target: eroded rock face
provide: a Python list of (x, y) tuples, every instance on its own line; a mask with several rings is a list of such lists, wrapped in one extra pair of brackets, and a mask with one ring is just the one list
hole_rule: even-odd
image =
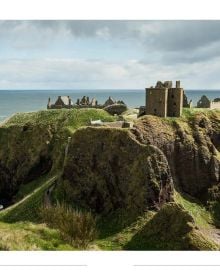
[(1, 197), (11, 198), (16, 191), (19, 185), (31, 181), (48, 172), (52, 166), (52, 160), (50, 152), (50, 146), (49, 144), (52, 137), (49, 130), (44, 127), (28, 126), (13, 126), (6, 128), (1, 128), (0, 147), (0, 193)]
[(199, 113), (186, 121), (185, 119), (166, 120), (147, 115), (138, 121), (133, 132), (139, 141), (144, 144), (150, 144), (158, 147), (168, 160), (176, 187), (189, 194), (198, 198), (205, 198), (208, 190), (211, 186), (219, 184), (220, 172), (220, 117), (219, 113), (211, 113), (209, 119), (206, 115)]
[(145, 209), (153, 207), (159, 207), (165, 202), (172, 200), (173, 188), (173, 184), (168, 163), (165, 156), (156, 146), (140, 144), (131, 133), (126, 130), (121, 129), (99, 128), (87, 128), (76, 131), (69, 147), (69, 152), (63, 176), (64, 184), (69, 185), (65, 189), (67, 195), (72, 203), (84, 208), (89, 208), (98, 213), (108, 213), (114, 210), (119, 209), (138, 210), (142, 211)]
[(104, 121), (110, 121), (115, 119), (104, 111), (99, 109), (73, 109), (69, 110), (63, 109), (58, 110), (46, 110), (29, 113), (20, 113), (16, 114), (6, 121), (0, 124), (0, 199), (7, 197), (10, 199), (22, 185), (35, 180), (45, 173), (52, 172), (56, 173), (61, 171), (63, 167), (65, 151), (69, 137), (75, 129), (84, 125), (88, 125), (90, 119), (101, 119)]

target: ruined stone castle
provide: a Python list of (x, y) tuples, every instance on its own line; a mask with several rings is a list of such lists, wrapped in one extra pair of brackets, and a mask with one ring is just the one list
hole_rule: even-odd
[(68, 109), (73, 108), (73, 103), (70, 97), (71, 96), (58, 96), (58, 97), (55, 103), (53, 104), (51, 104), (51, 100), (49, 96), (48, 100), (47, 109), (57, 109), (66, 108)]
[(216, 109), (220, 109), (220, 98), (215, 98), (214, 100), (210, 100), (207, 96), (203, 95), (197, 103), (197, 108), (203, 108)]
[(182, 113), (183, 103), (183, 99), (184, 91), (182, 87), (181, 89), (180, 82), (181, 81), (176, 81), (176, 86), (172, 88), (172, 81), (166, 81), (163, 83), (159, 81), (158, 81), (155, 87), (146, 88), (146, 101), (145, 114), (155, 115), (161, 117), (180, 117)]
[(55, 103), (51, 104), (51, 100), (49, 96), (48, 100), (47, 109), (63, 109), (63, 108), (67, 109), (71, 109), (92, 108), (103, 109), (107, 111), (109, 113), (113, 115), (115, 114), (119, 115), (125, 111), (127, 110), (127, 105), (121, 100), (116, 101), (111, 97), (110, 97), (106, 100), (104, 104), (98, 104), (98, 101), (94, 98), (93, 97), (90, 101), (90, 97), (84, 96), (80, 99), (77, 99), (76, 103), (73, 103), (72, 99), (68, 96), (58, 96), (57, 101), (56, 99)]

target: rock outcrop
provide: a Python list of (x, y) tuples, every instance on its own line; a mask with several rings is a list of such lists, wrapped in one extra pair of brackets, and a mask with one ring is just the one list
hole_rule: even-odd
[(51, 147), (50, 143), (52, 139), (51, 129), (40, 126), (30, 126), (27, 124), (24, 126), (13, 126), (5, 128), (1, 128), (0, 143), (0, 196), (10, 199), (17, 190), (20, 184), (24, 184), (35, 179), (51, 170), (52, 164), (52, 156), (50, 151)]
[(8, 122), (0, 128), (0, 195), (5, 198), (12, 197), (21, 184), (29, 182), (54, 169), (61, 170), (63, 162), (64, 153), (67, 141), (67, 137), (71, 135), (69, 131), (74, 131), (69, 147), (63, 175), (63, 188), (66, 199), (80, 207), (93, 209), (96, 213), (108, 213), (117, 209), (134, 209), (142, 211), (151, 208), (159, 208), (166, 202), (172, 201), (172, 196), (174, 188), (197, 198), (206, 203), (212, 187), (219, 190), (220, 168), (220, 112), (212, 111), (208, 113), (193, 113), (181, 118), (159, 118), (155, 116), (144, 116), (136, 121), (133, 129), (99, 128), (81, 128), (75, 131), (79, 127), (86, 124), (90, 118), (102, 116), (106, 118), (108, 114), (102, 110), (91, 110), (61, 111), (52, 110), (48, 112), (28, 114), (21, 118), (17, 117)]
[(196, 227), (195, 222), (193, 218), (181, 205), (174, 203), (169, 203), (164, 205), (160, 211), (146, 224), (144, 228), (140, 231), (126, 244), (125, 249), (130, 250), (218, 250), (218, 245), (214, 242), (205, 237)]
[(25, 113), (17, 114), (0, 126), (0, 199), (4, 198), (10, 200), (18, 190), (20, 186), (36, 179), (42, 175), (47, 173), (51, 170), (62, 170), (65, 149), (67, 144), (68, 138), (73, 131), (79, 127), (88, 124), (90, 119), (96, 119), (96, 118), (108, 121), (115, 120), (109, 114), (102, 110), (94, 109), (83, 109), (79, 110), (75, 109), (69, 110), (62, 109), (60, 110), (56, 110), (42, 111), (30, 113)]
[(169, 165), (176, 188), (184, 192), (201, 199), (202, 200), (206, 199), (207, 195), (208, 189), (214, 185), (218, 185), (220, 177), (220, 113), (214, 112), (210, 112), (209, 116), (202, 113), (195, 114), (195, 115), (186, 119), (182, 118), (179, 119), (167, 120), (151, 116), (146, 116), (137, 121), (133, 132), (137, 139), (143, 144), (156, 146), (166, 157)]
[(106, 214), (117, 209), (126, 209), (131, 212), (135, 210), (142, 211), (153, 207), (159, 208), (165, 202), (172, 200), (173, 188), (173, 184), (168, 163), (165, 156), (156, 146), (140, 144), (128, 130), (105, 128), (87, 128), (76, 131), (69, 147), (69, 152), (63, 176), (66, 194), (66, 196), (72, 203), (84, 208), (89, 208), (98, 213)]

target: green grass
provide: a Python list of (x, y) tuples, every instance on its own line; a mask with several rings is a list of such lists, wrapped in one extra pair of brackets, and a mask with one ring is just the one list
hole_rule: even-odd
[(95, 119), (99, 118), (103, 121), (114, 121), (115, 117), (111, 116), (105, 111), (101, 109), (92, 109), (62, 109), (44, 110), (36, 112), (24, 113), (18, 113), (12, 116), (9, 120), (4, 123), (4, 127), (7, 127), (17, 125), (39, 125), (41, 124), (46, 125), (50, 125), (56, 123), (60, 123), (64, 127), (69, 127), (73, 129), (77, 129), (78, 127), (83, 126), (89, 124), (89, 119)]
[(183, 118), (187, 118), (188, 119), (193, 117), (198, 114), (202, 114), (201, 113), (207, 116), (214, 115), (215, 113), (219, 113), (220, 111), (220, 110), (216, 109), (212, 110), (208, 108), (183, 108), (183, 112), (181, 117)]
[(134, 219), (130, 219), (128, 216), (124, 216), (124, 220), (119, 217), (112, 218), (106, 220), (105, 223), (102, 223), (103, 229), (102, 229), (98, 240), (97, 240), (93, 243), (93, 247), (96, 248), (103, 250), (123, 250), (126, 244), (132, 239), (134, 235), (142, 229), (150, 220), (155, 214), (155, 212), (151, 211), (147, 211), (142, 215), (138, 216), (134, 221)]
[(213, 110), (206, 108), (183, 108), (182, 115), (181, 117), (167, 117), (163, 119), (170, 123), (180, 121), (187, 121), (193, 118), (197, 115), (199, 114), (203, 114), (207, 116), (211, 116), (217, 113), (218, 115), (220, 111), (220, 110), (217, 109)]
[(210, 212), (206, 210), (206, 208), (197, 201), (194, 199), (185, 195), (184, 196), (177, 192), (175, 192), (174, 198), (176, 202), (183, 206), (183, 208), (187, 210), (194, 219), (197, 226), (201, 228), (208, 228), (212, 227), (213, 221), (213, 220), (212, 216)]
[(36, 189), (47, 181), (51, 175), (46, 174), (38, 178), (37, 179), (26, 184), (23, 184), (19, 186), (19, 189), (14, 198), (14, 201), (17, 202), (18, 202), (24, 198), (28, 195), (33, 193)]
[(0, 222), (0, 250), (74, 250), (74, 248), (61, 239), (59, 231), (52, 229), (48, 228), (45, 224), (39, 224), (37, 225), (32, 223), (26, 222), (22, 222), (10, 224), (6, 223)]
[(47, 175), (42, 177), (35, 181), (23, 186), (16, 196), (18, 202), (11, 206), (0, 212), (0, 250), (74, 250), (74, 248), (65, 241), (62, 238), (59, 231), (48, 227), (44, 224), (39, 224), (41, 221), (39, 210), (42, 205), (44, 197), (44, 193), (56, 178), (56, 176), (52, 176)]

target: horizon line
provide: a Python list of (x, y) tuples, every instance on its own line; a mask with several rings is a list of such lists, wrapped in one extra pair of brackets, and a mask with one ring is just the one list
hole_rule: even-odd
[[(36, 88), (34, 89), (15, 89), (11, 88), (13, 89), (0, 89), (0, 91), (69, 91), (74, 90), (72, 91), (81, 90), (86, 90), (91, 91), (98, 90), (96, 91), (107, 90), (113, 90), (111, 91), (118, 90), (145, 90), (145, 88), (92, 88), (86, 89), (88, 88), (66, 89), (52, 89), (54, 88), (48, 89), (41, 88), (37, 89)], [(215, 91), (220, 90), (220, 88), (211, 89), (205, 88), (194, 88), (192, 89), (188, 88), (184, 88), (184, 90), (204, 90)]]

